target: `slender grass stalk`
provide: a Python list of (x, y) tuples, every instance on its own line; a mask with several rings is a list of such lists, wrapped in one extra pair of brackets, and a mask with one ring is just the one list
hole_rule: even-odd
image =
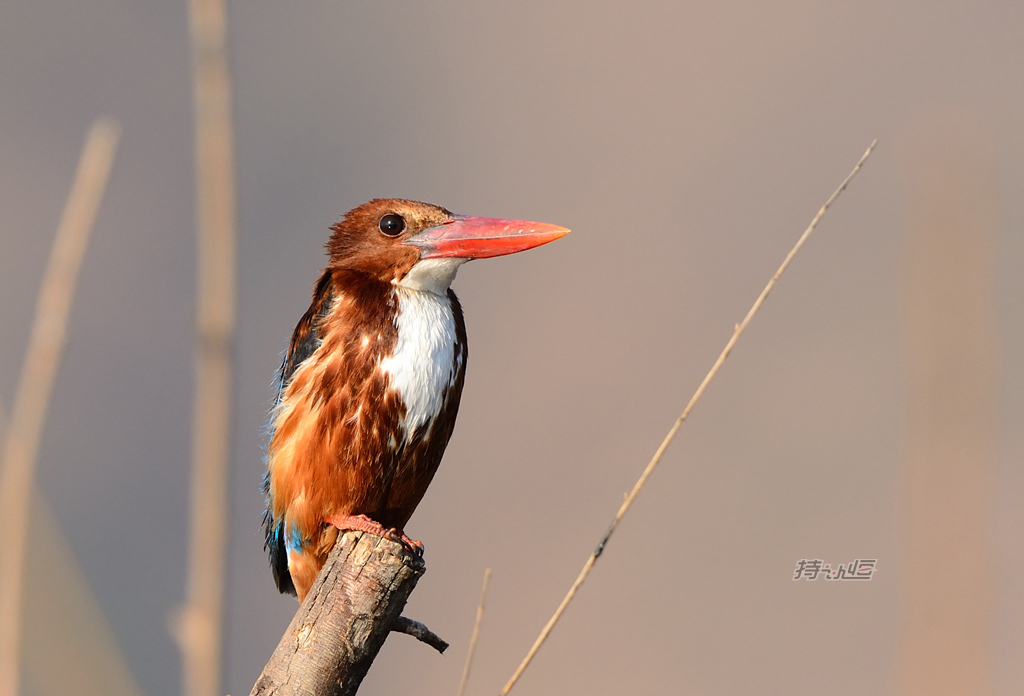
[[(116, 639), (82, 570), (61, 529), (56, 516), (39, 489), (35, 489), (30, 509), (33, 537), (41, 550), (41, 555), (26, 562), (26, 572), (31, 573), (33, 565), (37, 564), (37, 572), (45, 573), (51, 584), (60, 586), (60, 597), (48, 587), (45, 578), (42, 591), (30, 586), (23, 601), (29, 601), (34, 588), (52, 600), (25, 613), (25, 622), (40, 621), (45, 628), (47, 636), (45, 650), (36, 655), (62, 654), (61, 664), (55, 668), (51, 660), (44, 658), (33, 661), (31, 632), (19, 631), (26, 668), (25, 678), (47, 683), (36, 685), (47, 693), (65, 693), (75, 688), (80, 696), (102, 693), (106, 696), (143, 696), (134, 676), (124, 659)], [(6, 432), (6, 415), (0, 403), (0, 442)]]
[(464, 696), (475, 654), (476, 647), (483, 618), (488, 587), (492, 572), (490, 567), (485, 570), (482, 588), (474, 625), (464, 668), (457, 694), (457, 696)]
[(899, 498), (900, 628), (894, 656), (893, 693), (935, 696), (990, 695), (1014, 689), (998, 688), (999, 634), (996, 630), (1007, 568), (999, 550), (997, 514), (1000, 482), (1000, 400), (1005, 386), (997, 296), (998, 252), (1005, 238), (998, 161), (990, 134), (970, 117), (939, 112), (917, 121), (900, 144), (900, 168), (904, 177), (907, 228), (902, 287), (904, 331), (905, 411), (903, 455)]
[(119, 128), (110, 121), (100, 120), (93, 125), (86, 139), (73, 184), (60, 221), (37, 300), (35, 315), (4, 441), (0, 473), (0, 519), (5, 538), (4, 567), (0, 577), (0, 696), (16, 696), (20, 682), (22, 600), (26, 562), (29, 507), (32, 498), (34, 471), (51, 395), (66, 341), (67, 326), (80, 268), (105, 190), (119, 138)]
[(500, 692), (504, 696), (509, 693), (533, 659), (589, 574), (621, 521), (632, 505), (636, 497), (658, 464), (680, 428), (728, 356), (744, 330), (761, 306), (806, 240), (815, 229), (825, 213), (859, 171), (877, 144), (877, 138), (871, 144), (850, 173), (820, 209), (754, 303), (741, 323), (736, 326), (732, 336), (680, 416), (676, 420), (636, 483), (625, 499), (602, 538), (551, 618), (547, 623), (521, 663)]
[(183, 695), (188, 696), (216, 696), (220, 695), (228, 501), (227, 485), (232, 424), (233, 341), (235, 326), (235, 260), (236, 216), (229, 72), (226, 56), (226, 12), (224, 0), (189, 0), (190, 31), (192, 36), (198, 239), (197, 333), (193, 419), (190, 538), (185, 603), (173, 627), (183, 659)]

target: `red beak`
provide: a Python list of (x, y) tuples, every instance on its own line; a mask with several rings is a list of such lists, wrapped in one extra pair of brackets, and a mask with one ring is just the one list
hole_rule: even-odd
[(426, 229), (401, 243), (421, 248), (421, 259), (444, 257), (472, 259), (494, 257), (523, 251), (555, 240), (569, 233), (569, 229), (546, 223), (455, 215), (454, 219), (441, 225)]

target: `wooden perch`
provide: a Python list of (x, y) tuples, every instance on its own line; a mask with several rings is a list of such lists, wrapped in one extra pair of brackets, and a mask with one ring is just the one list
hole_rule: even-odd
[(442, 652), (448, 645), (420, 623), (401, 617), (402, 609), (425, 568), (422, 559), (415, 557), (398, 542), (357, 531), (348, 531), (341, 535), (308, 595), (292, 621), (249, 696), (343, 696), (355, 693), (391, 630), (408, 633)]

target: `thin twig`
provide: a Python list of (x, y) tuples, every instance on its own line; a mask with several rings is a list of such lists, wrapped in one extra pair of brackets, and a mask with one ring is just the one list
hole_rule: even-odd
[(441, 638), (422, 623), (403, 616), (399, 616), (391, 627), (391, 631), (402, 633), (409, 635), (437, 650), (438, 652), (443, 654), (449, 646), (448, 642)]
[(236, 225), (230, 81), (226, 52), (226, 12), (224, 0), (188, 0), (193, 63), (198, 242), (195, 392), (193, 414), (190, 532), (186, 601), (174, 626), (183, 661), (182, 689), (185, 696), (217, 696), (220, 692), (227, 525), (227, 484), (232, 422), (232, 347), (235, 325), (235, 247)]
[(877, 143), (877, 139), (872, 142), (851, 172), (820, 209), (754, 303), (741, 323), (736, 326), (732, 336), (683, 411), (673, 425), (632, 489), (623, 502), (610, 525), (552, 617), (547, 623), (521, 663), (500, 693), (504, 696), (511, 690), (532, 660), (570, 603), (590, 572), (614, 532), (681, 427), (713, 378), (729, 355), (738, 339), (806, 240), (815, 229), (826, 211), (844, 190), (866, 161)]
[(37, 301), (35, 316), (5, 438), (0, 476), (0, 515), (5, 538), (4, 571), (0, 575), (0, 696), (15, 696), (18, 692), (20, 657), (21, 601), (27, 548), (28, 518), (36, 460), (53, 386), (66, 340), (67, 325), (79, 270), (105, 189), (119, 138), (118, 127), (110, 121), (100, 120), (93, 125), (86, 139), (76, 175), (59, 224)]
[(482, 588), (474, 625), (464, 668), (458, 691), (456, 696), (463, 696), (467, 685), (479, 635), (479, 631), (482, 623), (484, 612), (486, 596), (491, 575), (491, 567), (485, 570)]

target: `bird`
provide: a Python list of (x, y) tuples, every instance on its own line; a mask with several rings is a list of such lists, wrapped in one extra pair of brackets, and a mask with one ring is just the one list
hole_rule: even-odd
[(466, 327), (460, 303), (450, 287), (460, 266), (469, 260), (512, 254), (554, 241), (570, 230), (546, 223), (457, 215), (440, 206), (404, 199), (376, 199), (352, 209), (333, 227), (325, 248), (330, 259), (315, 285), (311, 304), (296, 326), (277, 378), (277, 395), (270, 419), (270, 438), (266, 454), (264, 531), (273, 575), (279, 591), (305, 599), (341, 530), (359, 530), (398, 541), (421, 556), (422, 545), (406, 536), (404, 529), (437, 470), (455, 424), (465, 377), (467, 356)]

